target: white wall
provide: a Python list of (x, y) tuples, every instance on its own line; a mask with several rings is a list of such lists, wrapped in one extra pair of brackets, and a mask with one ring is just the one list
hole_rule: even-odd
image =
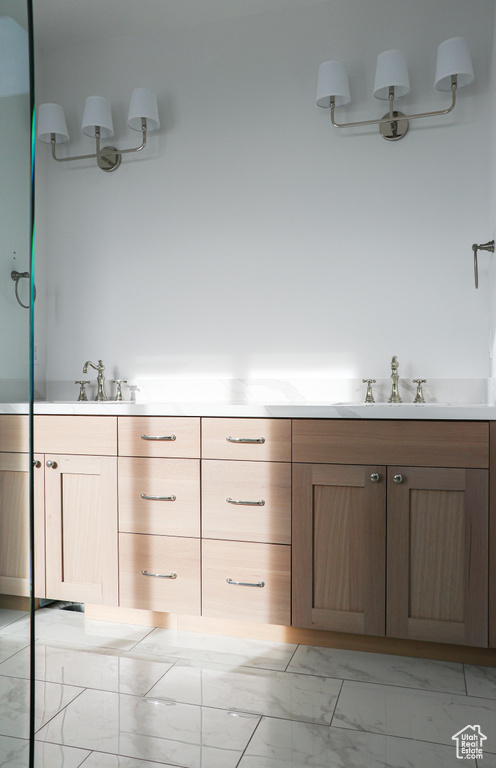
[[(478, 260), (488, 263), (490, 291), (489, 303), (490, 325), (490, 375), (496, 380), (496, 255), (481, 254)], [(487, 231), (487, 240), (494, 239), (496, 235), (496, 147), (493, 140), (490, 145), (488, 169), (490, 181), (488, 195), (488, 215), (489, 223)], [(496, 35), (496, 19), (495, 17), (490, 72), (489, 90), (488, 94), (491, 106), (490, 119), (490, 133), (493, 137), (496, 127), (496, 47), (494, 39)]]
[[(488, 95), (493, 18), (493, 0), (333, 0), (305, 8), (260, 14), (213, 24), (101, 42), (76, 49), (53, 50), (40, 54), (38, 101), (57, 101), (65, 106), (72, 142), (60, 151), (91, 151), (91, 141), (78, 135), (85, 96), (99, 94), (112, 100), (116, 145), (130, 146), (138, 136), (125, 127), (130, 91), (141, 84), (158, 92), (162, 126), (142, 155), (125, 158), (119, 171), (106, 175), (88, 162), (63, 165), (51, 162), (48, 147), (38, 146), (38, 217), (43, 216), (37, 239), (38, 337), (47, 344), (47, 379), (78, 379), (84, 360), (103, 358), (109, 375), (136, 378), (192, 377), (387, 376), (391, 354), (399, 355), (402, 375), (437, 377), (486, 377), (489, 373), (489, 264), (482, 259), (479, 292), (473, 288), (471, 243), (491, 237), (488, 199), (490, 142)], [(446, 106), (450, 97), (433, 91), (436, 49), (441, 40), (458, 35), (465, 35), (473, 53), (477, 82), (460, 94), (457, 108), (451, 116), (411, 123), (409, 135), (399, 143), (384, 142), (373, 128), (339, 132), (330, 128), (329, 113), (314, 106), (317, 66), (329, 58), (343, 59), (349, 69), (353, 101), (343, 119), (375, 118), (387, 110), (371, 96), (376, 55), (391, 46), (403, 49), (409, 59), (412, 94), (398, 107), (409, 112)]]
[[(0, 2), (0, 231), (0, 265), (1, 269), (0, 300), (0, 402), (27, 401), (29, 397), (29, 312), (17, 303), (11, 274), (13, 270), (24, 272), (30, 269), (30, 147), (30, 133), (28, 45), (27, 33), (20, 24), (25, 21), (22, 17), (23, 9), (17, 8), (19, 23), (3, 14), (9, 9), (4, 2)], [(24, 303), (29, 303), (29, 281), (22, 279), (19, 285), (19, 294)]]

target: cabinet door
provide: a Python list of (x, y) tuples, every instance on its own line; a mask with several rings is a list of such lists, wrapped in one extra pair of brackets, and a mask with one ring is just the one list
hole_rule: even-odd
[[(45, 459), (46, 542), (46, 589), (48, 598), (100, 604), (118, 605), (117, 521), (117, 458), (104, 456), (75, 456), (46, 454)], [(53, 462), (51, 466), (47, 466), (47, 461)]]
[[(29, 456), (25, 453), (0, 453), (0, 594), (22, 596), (30, 596), (29, 522)], [(35, 564), (36, 570), (35, 587), (36, 597), (45, 597), (44, 550), (44, 503), (35, 503)], [(39, 486), (35, 481), (35, 500), (39, 498)]]
[(388, 471), (388, 519), (387, 634), (395, 637), (479, 646), (488, 646), (488, 470), (441, 469), (390, 467)]
[(294, 464), (293, 470), (293, 626), (384, 636), (385, 632), (385, 544), (386, 472), (385, 467)]

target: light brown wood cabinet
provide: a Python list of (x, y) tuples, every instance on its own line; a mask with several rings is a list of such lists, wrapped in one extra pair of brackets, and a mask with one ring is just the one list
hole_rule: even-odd
[[(294, 464), (293, 469), (293, 626), (375, 635), (385, 635), (385, 575), (386, 491), (384, 480), (385, 468), (376, 466), (308, 464)], [(382, 482), (370, 478), (382, 477)]]
[[(293, 465), (293, 625), (392, 637), (480, 646), (488, 646), (488, 476), (489, 448), (487, 423), (453, 423), (334, 422), (324, 421), (293, 424), (293, 454), (300, 462)], [(385, 466), (384, 461), (398, 455), (412, 463), (407, 466)], [(350, 466), (337, 463), (339, 455), (356, 462)], [(440, 456), (451, 464), (447, 468), (434, 466)], [(423, 427), (426, 435), (425, 446), (419, 447)], [(312, 463), (319, 455), (324, 463)]]
[[(29, 429), (28, 416), (19, 414), (0, 414), (0, 595), (28, 597), (30, 592), (29, 496)], [(44, 536), (44, 508), (37, 506), (35, 510), (35, 597), (45, 597)]]
[(200, 540), (195, 538), (119, 533), (119, 558), (120, 606), (124, 607), (192, 615), (199, 615), (201, 611), (200, 568)]
[(291, 426), (290, 420), (237, 418), (205, 418), (202, 422), (202, 614), (207, 617), (236, 619), (273, 624), (290, 624), (291, 558)]
[(52, 454), (37, 455), (42, 467), (35, 470), (35, 480), (39, 471), (40, 482), (43, 473), (45, 496), (46, 545), (46, 597), (52, 599), (111, 605), (118, 605), (117, 557), (117, 457)]
[[(28, 597), (30, 593), (29, 495), (29, 453), (0, 453), (0, 594)], [(44, 520), (43, 507), (37, 507), (35, 521), (35, 597), (45, 597), (44, 538)]]
[(119, 605), (123, 607), (195, 615), (201, 613), (200, 554), (200, 422), (199, 418), (139, 417), (122, 417), (118, 419), (119, 570)]
[(388, 467), (387, 522), (387, 634), (396, 637), (484, 647), (488, 646), (488, 471), (483, 469)]
[[(35, 508), (44, 505), (46, 566), (46, 598), (111, 605), (118, 605), (117, 472), (117, 421), (114, 417), (40, 416), (35, 418), (35, 435), (34, 439), (36, 464), (34, 472), (36, 500)], [(94, 454), (99, 450), (105, 455), (86, 455), (89, 450)]]
[(291, 464), (271, 462), (204, 460), (202, 464), (202, 534), (204, 538), (283, 544), (291, 544)]
[(202, 615), (210, 617), (235, 619), (253, 622), (289, 625), (291, 612), (290, 597), (291, 565), (291, 554), (290, 547), (282, 545), (209, 540), (204, 539), (202, 543)]

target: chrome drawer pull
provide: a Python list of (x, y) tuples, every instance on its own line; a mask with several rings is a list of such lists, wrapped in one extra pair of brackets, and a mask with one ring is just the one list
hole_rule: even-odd
[(225, 440), (234, 443), (260, 444), (265, 444), (265, 437), (257, 438), (236, 438), (229, 436)]
[(255, 587), (262, 588), (266, 585), (264, 581), (260, 581), (256, 583), (247, 583), (243, 582), (235, 581), (230, 578), (226, 578), (226, 582), (231, 585), (236, 585), (250, 587)]
[(155, 496), (151, 496), (144, 494), (146, 493), (141, 493), (141, 498), (146, 500), (163, 501), (170, 501), (172, 502), (176, 500), (176, 496), (172, 495), (167, 497)]
[(175, 441), (177, 436), (173, 434), (168, 436), (150, 436), (145, 434), (141, 434), (141, 439), (145, 440), (154, 441)]
[(251, 501), (235, 500), (229, 497), (227, 499), (226, 497), (226, 502), (235, 505), (258, 506), (264, 506), (266, 501), (262, 499), (258, 501)]
[(145, 576), (158, 578), (171, 579), (176, 579), (177, 577), (177, 573), (173, 572), (170, 574), (162, 574), (150, 573), (145, 570), (141, 570), (141, 574)]

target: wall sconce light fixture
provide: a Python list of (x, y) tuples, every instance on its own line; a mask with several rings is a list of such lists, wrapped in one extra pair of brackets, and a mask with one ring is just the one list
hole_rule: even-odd
[(452, 104), (446, 109), (409, 115), (405, 115), (394, 109), (394, 100), (404, 97), (411, 91), (405, 54), (398, 50), (385, 51), (378, 56), (373, 95), (377, 98), (389, 102), (389, 111), (382, 118), (348, 123), (336, 123), (334, 115), (335, 109), (349, 104), (351, 100), (347, 73), (343, 64), (338, 61), (328, 61), (320, 65), (318, 80), (316, 102), (319, 107), (330, 108), (332, 125), (338, 128), (346, 128), (377, 124), (383, 138), (392, 141), (399, 140), (406, 134), (410, 120), (447, 114), (454, 109), (456, 101), (456, 91), (472, 83), (475, 78), (469, 49), (466, 40), (460, 36), (446, 40), (438, 46), (437, 63), (434, 86), (437, 91), (452, 93)]
[(69, 138), (64, 112), (60, 105), (52, 103), (41, 104), (39, 108), (37, 138), (44, 143), (51, 144), (53, 159), (59, 162), (88, 159), (96, 159), (99, 168), (108, 172), (114, 171), (119, 167), (123, 154), (141, 151), (146, 145), (147, 134), (160, 129), (156, 94), (145, 88), (138, 88), (132, 91), (127, 124), (131, 129), (142, 133), (142, 144), (137, 147), (119, 150), (112, 146), (101, 147), (100, 141), (114, 136), (110, 103), (105, 97), (91, 96), (86, 99), (81, 129), (82, 133), (96, 140), (96, 151), (92, 154), (64, 157), (56, 157), (56, 145), (67, 142)]

